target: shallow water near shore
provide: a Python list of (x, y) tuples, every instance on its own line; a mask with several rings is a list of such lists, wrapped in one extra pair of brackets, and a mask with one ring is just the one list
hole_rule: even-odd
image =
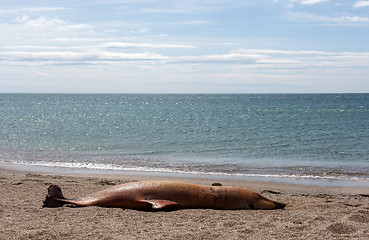
[(156, 174), (223, 177), (228, 178), (253, 178), (314, 184), (369, 186), (369, 94), (230, 94), (196, 95), (94, 94), (0, 94), (0, 126), (3, 132), (0, 137), (0, 164), (51, 171), (73, 171), (77, 172), (94, 171), (117, 173), (122, 172), (132, 172), (148, 174)]

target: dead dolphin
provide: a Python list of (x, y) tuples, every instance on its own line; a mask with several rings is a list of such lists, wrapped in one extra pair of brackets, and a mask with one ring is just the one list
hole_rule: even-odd
[(172, 209), (201, 208), (230, 210), (243, 209), (280, 209), (285, 207), (285, 204), (276, 202), (268, 199), (256, 192), (245, 188), (226, 186), (207, 186), (175, 181), (144, 181), (140, 182), (132, 182), (119, 185), (108, 188), (77, 199), (66, 199), (63, 195), (61, 189), (56, 185), (51, 185), (48, 189), (48, 193), (42, 207), (59, 207), (65, 204), (73, 204), (77, 206), (91, 206), (112, 207), (143, 210), (165, 210)]

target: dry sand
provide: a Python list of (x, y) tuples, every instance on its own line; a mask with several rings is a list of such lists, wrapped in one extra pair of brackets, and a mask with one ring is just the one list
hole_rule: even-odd
[[(49, 184), (58, 184), (63, 190), (65, 197), (73, 198), (103, 189), (112, 185), (135, 180), (151, 179), (155, 177), (141, 176), (104, 176), (100, 175), (90, 176), (71, 176), (26, 172), (4, 169), (0, 169), (0, 239), (179, 239), (369, 239), (369, 188), (320, 187), (277, 183), (234, 181), (220, 181), (224, 185), (229, 185), (246, 187), (256, 191), (271, 190), (279, 193), (264, 192), (263, 195), (274, 200), (286, 203), (287, 207), (283, 210), (239, 210), (235, 211), (203, 209), (185, 209), (168, 212), (147, 212), (131, 210), (95, 207), (75, 208), (77, 207), (41, 208)], [(209, 185), (220, 180), (193, 179), (178, 179), (196, 183)]]

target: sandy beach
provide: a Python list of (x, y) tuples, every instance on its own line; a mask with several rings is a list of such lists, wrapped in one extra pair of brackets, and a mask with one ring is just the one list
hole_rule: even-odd
[[(283, 210), (239, 210), (235, 211), (203, 209), (185, 209), (167, 212), (147, 212), (132, 210), (95, 207), (78, 208), (65, 206), (60, 208), (42, 208), (42, 203), (47, 192), (47, 187), (51, 184), (57, 184), (63, 189), (64, 195), (68, 198), (73, 198), (106, 188), (112, 185), (133, 181), (152, 179), (169, 179), (165, 178), (136, 175), (117, 175), (113, 176), (101, 175), (63, 175), (18, 171), (0, 168), (0, 191), (1, 195), (0, 206), (0, 239), (369, 239), (369, 188), (325, 187), (263, 182), (229, 181), (221, 180), (222, 184), (249, 188), (258, 192), (271, 199), (286, 203), (287, 207)], [(184, 179), (174, 178), (178, 180), (209, 185), (220, 180), (188, 178)]]

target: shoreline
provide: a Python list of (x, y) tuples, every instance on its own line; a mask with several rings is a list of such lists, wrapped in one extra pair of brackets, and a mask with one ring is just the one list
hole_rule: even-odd
[[(369, 187), (312, 186), (271, 182), (249, 181), (226, 179), (183, 177), (153, 176), (133, 174), (117, 175), (61, 173), (43, 173), (31, 171), (21, 171), (0, 167), (0, 189), (3, 196), (0, 201), (0, 212), (2, 220), (0, 224), (0, 239), (201, 239), (246, 239), (292, 239), (366, 239), (369, 234)], [(124, 182), (149, 179), (167, 179), (191, 182), (199, 184), (210, 185), (214, 182), (219, 182), (226, 185), (245, 187), (261, 193), (265, 196), (276, 201), (287, 203), (286, 210), (239, 210), (235, 211), (204, 209), (185, 209), (168, 212), (145, 212), (136, 210), (94, 207), (77, 208), (63, 207), (55, 209), (41, 208), (42, 202), (47, 192), (48, 185), (57, 184), (62, 188), (65, 196), (72, 198), (80, 196)], [(263, 190), (269, 190), (277, 193), (268, 192)]]
[(139, 175), (151, 177), (155, 177), (159, 176), (173, 178), (187, 178), (210, 179), (218, 179), (219, 181), (230, 180), (240, 181), (265, 182), (277, 183), (294, 184), (305, 186), (337, 187), (369, 187), (369, 181), (366, 177), (362, 179), (358, 178), (333, 178), (329, 176), (309, 176), (289, 175), (267, 174), (232, 174), (212, 173), (169, 171), (140, 170), (136, 169), (131, 170), (127, 169), (115, 169), (80, 167), (52, 166), (36, 164), (8, 163), (0, 161), (0, 168), (5, 168), (22, 171), (32, 171), (36, 173), (63, 174), (70, 174), (70, 173), (83, 175), (87, 174), (92, 175), (110, 175), (114, 176), (127, 175)]

